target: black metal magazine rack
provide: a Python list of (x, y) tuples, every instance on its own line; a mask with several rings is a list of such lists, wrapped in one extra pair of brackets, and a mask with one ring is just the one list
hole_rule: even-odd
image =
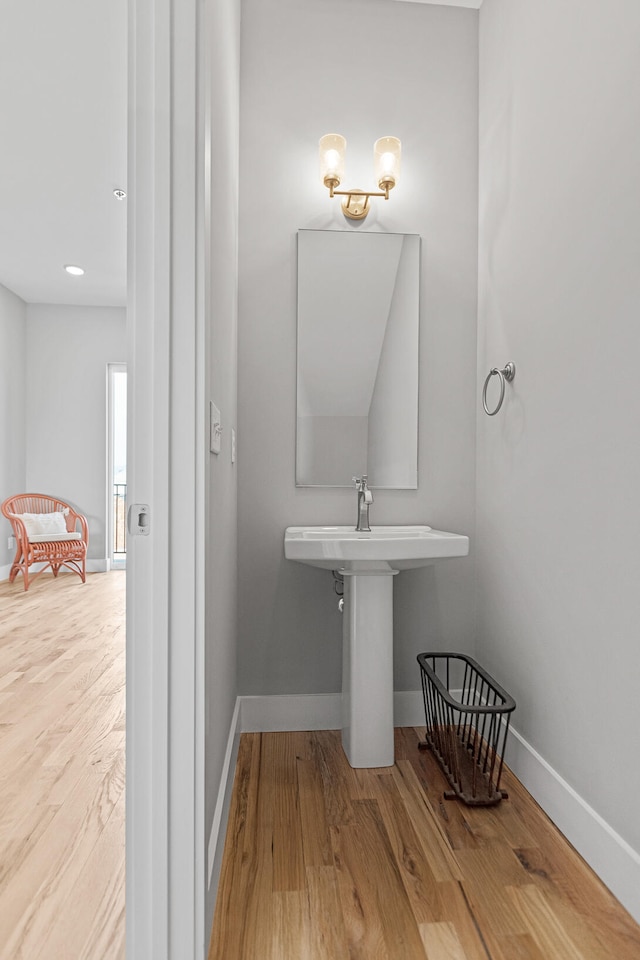
[(446, 798), (459, 798), (469, 805), (486, 806), (498, 804), (505, 795), (500, 786), (510, 716), (516, 705), (512, 697), (468, 655), (454, 653), (422, 653), (417, 657), (421, 670), (426, 722), (426, 743), (420, 745), (422, 749), (431, 749), (453, 789), (444, 793)]

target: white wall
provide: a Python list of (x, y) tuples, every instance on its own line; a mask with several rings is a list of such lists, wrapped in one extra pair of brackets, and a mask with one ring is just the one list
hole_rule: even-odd
[(89, 307), (31, 304), (27, 306), (26, 369), (26, 470), (25, 485), (29, 492), (53, 494), (69, 502), (86, 516), (89, 524), (89, 559), (104, 560), (107, 556), (107, 409), (106, 366), (108, 362), (120, 362), (126, 359), (125, 309), (115, 307)]
[[(376, 492), (371, 517), (376, 522), (423, 522), (474, 536), (477, 248), (477, 11), (375, 0), (244, 0), (242, 27), (240, 179), (239, 462), (239, 689), (242, 694), (322, 693), (340, 690), (342, 626), (329, 574), (284, 560), (283, 529), (292, 524), (355, 523), (355, 491), (295, 488), (296, 370), (296, 231), (303, 227), (355, 229), (344, 221), (338, 200), (330, 201), (318, 177), (317, 143), (320, 135), (334, 130), (347, 136), (347, 185), (365, 187), (373, 181), (372, 145), (380, 135), (395, 134), (403, 141), (403, 176), (388, 202), (376, 200), (364, 228), (422, 234), (419, 448), (419, 490)], [(415, 654), (431, 647), (471, 648), (474, 630), (473, 557), (403, 574), (395, 585), (395, 686), (400, 690), (419, 687)]]
[[(237, 466), (231, 463), (231, 429), (237, 425), (237, 313), (238, 147), (240, 0), (211, 0), (206, 6), (205, 40), (207, 44), (210, 73), (206, 86), (205, 154), (211, 161), (206, 167), (205, 255), (211, 271), (206, 277), (205, 305), (207, 332), (206, 380), (208, 395), (220, 409), (223, 429), (220, 455), (209, 455), (206, 471), (207, 535), (205, 616), (206, 620), (205, 678), (205, 837), (209, 838), (221, 780), (229, 731), (236, 697), (237, 539)], [(212, 881), (207, 899), (204, 938), (207, 945), (213, 916), (215, 885)]]
[(490, 367), (513, 360), (518, 370), (503, 411), (492, 419), (479, 414), (477, 528), (479, 629), (478, 654), (517, 700), (516, 727), (537, 751), (623, 839), (640, 852), (640, 829), (635, 800), (640, 793), (640, 766), (637, 761), (638, 693), (640, 469), (638, 378), (634, 367), (640, 352), (640, 178), (640, 88), (638, 66), (640, 7), (636, 0), (485, 0), (480, 15), (480, 273), (478, 374), (481, 385)]
[[(26, 469), (25, 413), (27, 388), (25, 383), (26, 361), (26, 303), (5, 287), (0, 284), (0, 502), (25, 489)], [(0, 525), (0, 580), (8, 577), (15, 550), (7, 548), (7, 539), (13, 533), (9, 522), (2, 518)]]

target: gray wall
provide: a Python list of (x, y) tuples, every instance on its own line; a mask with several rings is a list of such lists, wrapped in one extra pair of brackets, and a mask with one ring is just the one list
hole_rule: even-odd
[(106, 368), (107, 362), (123, 362), (126, 358), (126, 320), (124, 307), (88, 307), (29, 304), (27, 308), (26, 371), (26, 486), (30, 492), (54, 494), (69, 502), (86, 515), (89, 525), (89, 559), (103, 559), (107, 556), (106, 533), (107, 485), (107, 389)]
[[(26, 413), (25, 404), (27, 391), (25, 384), (26, 360), (26, 303), (5, 287), (0, 284), (0, 503), (12, 495), (24, 491), (26, 480), (26, 444), (25, 435)], [(8, 550), (7, 539), (12, 533), (10, 523), (1, 517), (0, 528), (0, 579), (8, 577), (10, 564), (15, 554), (15, 550)]]
[(504, 410), (496, 418), (478, 417), (478, 653), (519, 703), (515, 723), (525, 738), (630, 845), (640, 850), (640, 824), (631, 798), (640, 793), (640, 765), (628, 760), (638, 715), (637, 677), (640, 600), (638, 568), (640, 466), (638, 380), (634, 367), (640, 354), (640, 183), (640, 85), (637, 80), (640, 7), (636, 0), (535, 0), (485, 0), (480, 17), (480, 229), (479, 384), (491, 367), (513, 359), (518, 371)]
[[(379, 135), (394, 134), (403, 141), (403, 176), (388, 202), (377, 200), (364, 228), (422, 234), (419, 453), (419, 491), (376, 491), (372, 514), (375, 523), (420, 522), (474, 536), (477, 258), (477, 11), (380, 0), (244, 0), (242, 31), (240, 177), (239, 462), (239, 693), (248, 694), (337, 692), (341, 685), (341, 624), (329, 574), (284, 560), (283, 536), (286, 525), (355, 522), (355, 492), (294, 488), (296, 407), (296, 230), (303, 227), (351, 229), (318, 178), (317, 143), (323, 133), (335, 131), (347, 136), (347, 185), (365, 187), (373, 182), (372, 147)], [(395, 688), (418, 688), (415, 653), (433, 647), (472, 648), (474, 633), (473, 557), (402, 574), (395, 585)]]
[[(206, 271), (205, 307), (208, 342), (206, 380), (208, 395), (220, 409), (223, 427), (221, 454), (209, 456), (206, 474), (207, 535), (205, 616), (206, 620), (205, 687), (205, 839), (209, 839), (236, 694), (237, 524), (236, 465), (231, 463), (231, 428), (237, 425), (237, 290), (238, 144), (240, 0), (212, 0), (206, 6), (206, 27), (203, 34), (209, 51), (210, 74), (205, 95), (208, 99), (206, 138), (212, 138), (211, 167), (204, 170), (207, 183), (205, 217), (205, 249), (210, 271)], [(211, 890), (207, 898), (204, 940), (207, 945), (213, 917), (214, 899)]]

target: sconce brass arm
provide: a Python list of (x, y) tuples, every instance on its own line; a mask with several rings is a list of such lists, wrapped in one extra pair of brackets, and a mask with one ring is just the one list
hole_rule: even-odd
[(387, 201), (389, 198), (389, 186), (383, 191), (365, 191), (357, 189), (347, 190), (335, 190), (330, 187), (330, 197), (337, 196), (344, 196), (353, 197), (351, 196), (365, 197), (365, 204), (370, 197), (384, 197)]
[(326, 183), (329, 189), (330, 197), (339, 196), (347, 197), (348, 199), (342, 203), (342, 210), (344, 215), (350, 219), (360, 220), (366, 217), (370, 208), (370, 197), (381, 197), (388, 201), (389, 197), (389, 188), (394, 184), (386, 185), (384, 191), (364, 191), (359, 189), (343, 190), (337, 190), (332, 183)]

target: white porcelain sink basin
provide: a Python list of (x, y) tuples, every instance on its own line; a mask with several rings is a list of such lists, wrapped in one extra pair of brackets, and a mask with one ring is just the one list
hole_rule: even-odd
[(425, 525), (400, 525), (396, 526), (373, 526), (370, 532), (357, 532), (352, 526), (302, 527), (288, 527), (285, 533), (285, 557), (325, 569), (388, 573), (423, 566), (442, 558), (466, 556), (470, 547), (468, 537), (433, 529)]
[(428, 565), (442, 559), (466, 556), (469, 550), (469, 537), (432, 529), (425, 525), (373, 526), (370, 532), (359, 532), (348, 526), (287, 528), (284, 539), (285, 555), (288, 559), (329, 570), (338, 570), (344, 577), (343, 657), (342, 682), (342, 743), (349, 762), (354, 767), (382, 767), (394, 764), (393, 700), (393, 576), (404, 570)]

